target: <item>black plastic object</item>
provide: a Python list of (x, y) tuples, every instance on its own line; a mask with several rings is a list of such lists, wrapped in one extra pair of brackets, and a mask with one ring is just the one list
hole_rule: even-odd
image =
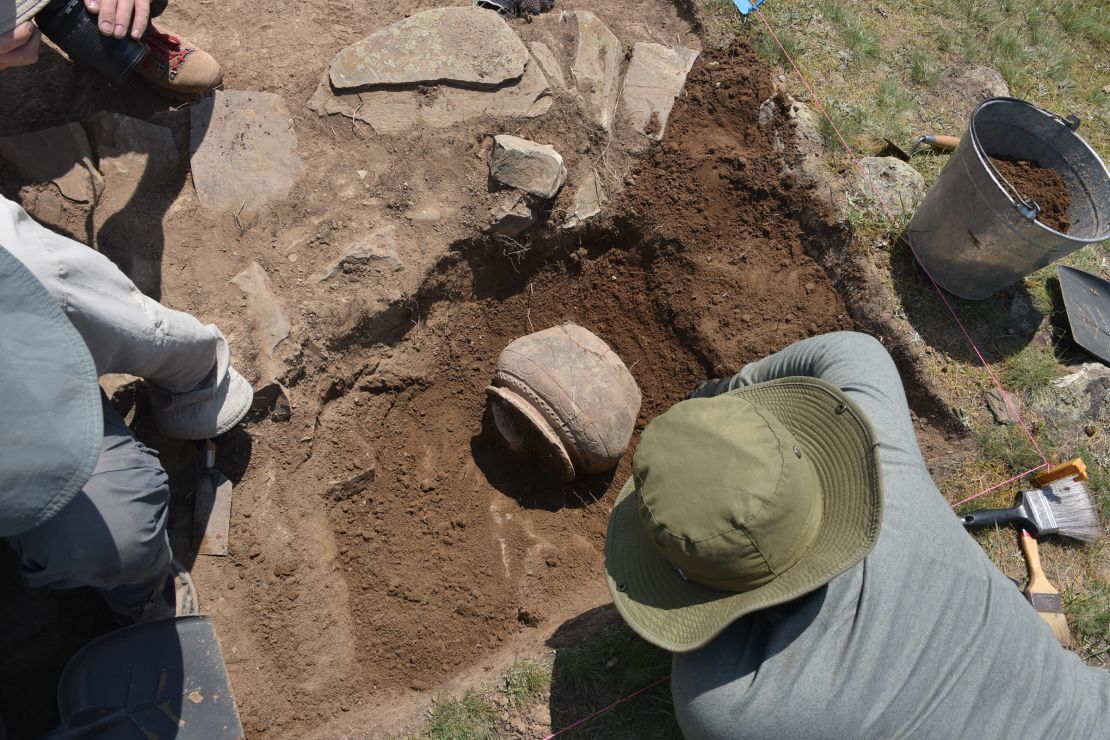
[(1035, 532), (1037, 528), (1024, 506), (1020, 505), (1010, 509), (990, 509), (971, 512), (962, 516), (961, 521), (967, 528), (982, 528), (994, 526), (1005, 526), (1018, 522), (1022, 527)]
[(125, 628), (99, 638), (76, 654), (63, 671), (57, 692), (62, 725), (46, 736), (47, 740), (69, 739), (144, 740), (151, 738), (175, 738), (179, 740), (231, 740), (244, 735), (213, 626), (208, 616), (187, 616)]
[(1058, 276), (1074, 341), (1093, 355), (1104, 362), (1110, 363), (1110, 282), (1087, 272), (1066, 266), (1058, 266)]
[(69, 55), (76, 63), (90, 67), (115, 84), (126, 79), (147, 54), (147, 47), (129, 36), (119, 39), (103, 35), (97, 27), (96, 20), (87, 10), (82, 0), (53, 0), (35, 16), (35, 21), (42, 32)]

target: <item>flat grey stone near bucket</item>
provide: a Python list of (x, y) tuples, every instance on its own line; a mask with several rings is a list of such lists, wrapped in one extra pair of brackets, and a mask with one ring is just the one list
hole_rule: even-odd
[[(1059, 117), (1024, 101), (1011, 98), (992, 98), (981, 103), (972, 114), (968, 130), (908, 226), (908, 235), (919, 259), (939, 285), (961, 298), (982, 300), (1087, 244), (1110, 239), (1110, 173), (1095, 151), (1074, 131), (1078, 121)], [(1065, 235), (1036, 220), (1034, 211), (1017, 199), (987, 160), (988, 156), (1032, 161), (1058, 172), (1067, 185), (1070, 202), (1068, 214), (1072, 226)]]

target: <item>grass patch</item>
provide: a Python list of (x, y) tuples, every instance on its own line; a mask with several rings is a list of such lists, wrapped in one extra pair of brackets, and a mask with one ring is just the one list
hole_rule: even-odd
[(509, 700), (513, 706), (528, 706), (542, 698), (549, 689), (551, 684), (551, 666), (534, 660), (524, 659), (516, 659), (502, 680), (501, 691)]
[(1076, 650), (1089, 660), (1105, 656), (1110, 650), (1110, 583), (1100, 578), (1093, 578), (1084, 583), (1082, 589), (1068, 588), (1064, 594), (1064, 608), (1076, 643)]
[(430, 711), (426, 720), (423, 735), (430, 740), (498, 740), (498, 713), (496, 707), (488, 698), (473, 690), (469, 690), (460, 698), (451, 698), (438, 700)]
[(1038, 393), (1046, 390), (1059, 375), (1059, 367), (1054, 353), (1050, 348), (1039, 345), (1031, 345), (1009, 357), (1001, 366), (1001, 378), (1006, 385), (1012, 389), (1032, 393)]

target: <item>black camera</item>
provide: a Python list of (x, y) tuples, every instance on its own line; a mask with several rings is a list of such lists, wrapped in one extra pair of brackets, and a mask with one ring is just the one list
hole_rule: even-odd
[(74, 62), (91, 67), (115, 84), (125, 80), (147, 54), (147, 47), (129, 36), (119, 39), (103, 35), (97, 27), (96, 20), (87, 10), (82, 0), (53, 0), (36, 15), (35, 21), (42, 33), (67, 53)]

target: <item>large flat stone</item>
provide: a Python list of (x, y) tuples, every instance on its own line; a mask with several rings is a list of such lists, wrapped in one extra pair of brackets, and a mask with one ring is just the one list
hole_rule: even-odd
[(662, 139), (666, 123), (676, 98), (681, 92), (687, 75), (698, 55), (698, 51), (683, 47), (670, 48), (658, 44), (641, 42), (634, 45), (630, 62), (624, 79), (621, 105), (634, 129), (650, 136), (657, 141)]
[(260, 92), (216, 91), (213, 97), (202, 100), (191, 109), (190, 144), (193, 181), (200, 203), (209, 209), (252, 212), (268, 202), (285, 198), (303, 170), (303, 164), (297, 152), (297, 139), (292, 129), (290, 113), (280, 95)]
[(102, 181), (99, 174), (93, 165), (88, 141), (82, 127), (76, 123), (68, 123), (63, 125), (20, 135), (0, 138), (0, 159), (5, 160), (30, 181), (38, 183), (53, 182), (65, 197), (76, 202), (87, 203), (94, 202), (101, 191)]
[(494, 144), (490, 157), (490, 176), (504, 184), (527, 192), (542, 198), (549, 199), (555, 196), (564, 183), (567, 172), (562, 156), (551, 146), (541, 144), (511, 135), (496, 135), (494, 139)]
[(538, 64), (529, 63), (520, 80), (492, 90), (479, 90), (440, 85), (429, 93), (405, 90), (376, 90), (357, 93), (335, 94), (325, 78), (308, 103), (308, 108), (320, 114), (338, 114), (364, 121), (379, 133), (392, 134), (404, 132), (416, 126), (444, 128), (472, 119), (484, 116), (496, 118), (532, 118), (546, 113), (553, 103), (551, 90)]
[(578, 10), (573, 13), (577, 24), (577, 49), (571, 71), (578, 90), (595, 110), (597, 123), (604, 129), (608, 130), (612, 121), (619, 91), (618, 82), (622, 57), (622, 47), (616, 36), (593, 14), (587, 11)]
[(529, 60), (526, 46), (498, 14), (477, 7), (448, 7), (424, 11), (389, 26), (340, 51), (330, 66), (330, 81), (338, 89), (380, 85), (411, 85), (442, 81), (488, 87), (521, 77)]

